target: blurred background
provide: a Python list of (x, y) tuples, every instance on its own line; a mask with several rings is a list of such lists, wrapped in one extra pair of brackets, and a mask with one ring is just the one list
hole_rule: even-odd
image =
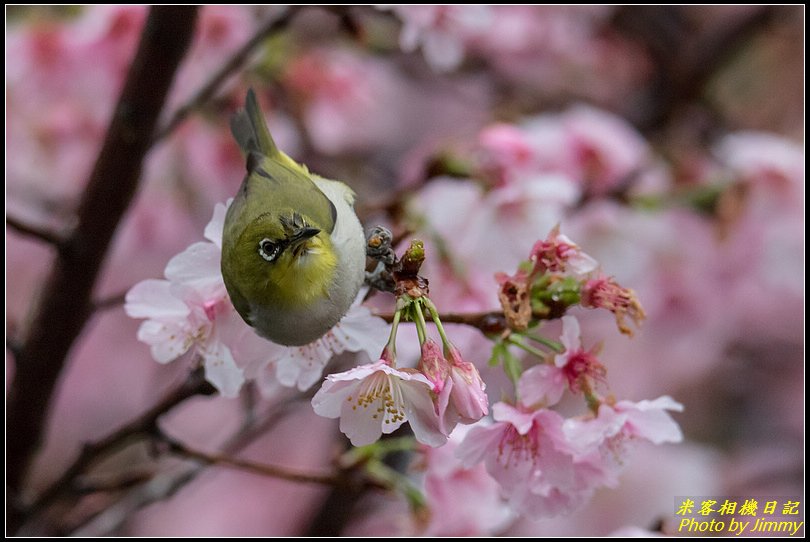
[[(481, 7), (207, 7), (200, 9), (194, 40), (176, 76), (134, 200), (117, 231), (94, 292), (96, 310), (71, 351), (52, 400), (44, 441), (19, 498), (28, 503), (64, 473), (86, 442), (97, 441), (146, 410), (187, 377), (191, 359), (159, 366), (136, 336), (139, 323), (123, 314), (123, 293), (139, 280), (161, 277), (168, 259), (201, 237), (214, 205), (235, 194), (245, 166), (228, 130), (228, 119), (251, 86), (256, 89), (280, 148), (321, 175), (346, 181), (359, 193), (358, 211), (366, 226), (385, 223), (399, 236), (424, 238), (429, 256), (423, 271), (443, 312), (497, 309), (495, 271), (511, 271), (556, 223), (624, 285), (636, 290), (649, 318), (633, 339), (617, 336), (612, 317), (581, 311), (585, 345), (604, 341), (602, 357), (615, 396), (639, 401), (667, 393), (686, 406), (676, 417), (685, 432), (684, 444), (639, 450), (616, 489), (602, 489), (588, 506), (566, 517), (537, 521), (521, 518), (476, 532), (448, 532), (410, 515), (403, 499), (370, 491), (356, 494), (176, 459), (137, 437), (89, 471), (49, 505), (28, 517), (26, 533), (109, 535), (498, 534), (525, 535), (607, 535), (625, 526), (674, 533), (676, 496), (780, 497), (804, 501), (804, 7)], [(147, 7), (6, 7), (6, 219), (58, 232), (69, 230), (146, 19)], [(329, 466), (345, 444), (333, 421), (317, 417), (301, 396), (264, 400), (249, 389), (238, 400), (196, 395), (167, 412), (160, 425), (183, 442), (257, 461), (310, 470)], [(6, 390), (16, 374), (13, 345), (24, 339), (56, 250), (6, 223)], [(485, 372), (488, 343), (474, 329), (454, 328), (454, 335)], [(194, 102), (195, 94), (254, 36), (253, 46), (209, 97)], [(175, 124), (173, 113), (190, 102), (189, 114)], [(497, 401), (501, 390), (493, 383), (487, 391)], [(390, 311), (390, 298), (374, 300)]]

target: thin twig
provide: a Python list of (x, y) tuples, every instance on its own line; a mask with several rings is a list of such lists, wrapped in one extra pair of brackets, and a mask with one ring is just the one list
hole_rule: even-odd
[(126, 300), (126, 294), (128, 290), (104, 297), (93, 302), (93, 309), (96, 311), (101, 311), (114, 308), (124, 304)]
[(272, 33), (285, 27), (300, 8), (293, 6), (288, 8), (286, 12), (279, 17), (265, 22), (241, 48), (234, 53), (186, 103), (177, 109), (168, 122), (157, 131), (152, 140), (153, 145), (172, 133), (189, 115), (211, 99), (228, 78), (244, 65), (251, 53)]
[[(117, 226), (130, 204), (138, 185), (142, 164), (171, 83), (194, 33), (197, 8), (185, 6), (155, 6), (150, 9), (140, 41), (102, 146), (79, 205), (76, 227), (64, 244), (45, 283), (26, 338), (15, 360), (15, 374), (7, 396), (6, 431), (15, 437), (8, 440), (6, 451), (6, 481), (11, 503), (17, 501), (29, 467), (40, 444), (52, 396), (69, 351), (92, 313), (90, 297)], [(8, 532), (14, 532), (22, 519), (15, 506), (7, 508)]]
[(64, 234), (51, 230), (42, 226), (33, 225), (13, 216), (6, 215), (6, 223), (11, 229), (20, 234), (37, 239), (43, 242), (59, 248), (65, 243), (66, 237)]
[[(64, 534), (75, 536), (86, 534), (93, 536), (110, 535), (115, 534), (120, 525), (135, 512), (153, 503), (167, 498), (192, 481), (207, 468), (208, 464), (197, 463), (175, 472), (162, 472), (140, 485), (131, 489), (116, 502), (84, 517), (68, 526)], [(235, 454), (247, 447), (259, 436), (264, 434), (282, 420), (296, 406), (299, 401), (312, 399), (309, 393), (298, 393), (290, 397), (282, 396), (279, 401), (263, 413), (259, 421), (244, 426), (221, 447), (225, 453)]]
[(215, 390), (204, 378), (202, 369), (198, 369), (189, 375), (188, 379), (180, 385), (167, 393), (158, 403), (135, 419), (98, 441), (85, 445), (79, 456), (54, 483), (47, 488), (32, 505), (22, 511), (28, 516), (38, 513), (66, 492), (75, 489), (73, 485), (75, 479), (88, 469), (92, 464), (116, 451), (133, 438), (139, 435), (152, 434), (155, 430), (159, 418), (176, 406), (192, 396), (213, 394)]
[(300, 483), (310, 483), (340, 487), (351, 485), (351, 481), (342, 472), (326, 474), (307, 473), (278, 466), (254, 462), (237, 458), (225, 453), (211, 452), (205, 452), (192, 448), (162, 432), (158, 432), (157, 438), (167, 444), (170, 453), (211, 465), (218, 465), (236, 468), (260, 475)]
[[(438, 316), (443, 324), (457, 324), (466, 325), (477, 329), (486, 335), (498, 335), (509, 329), (506, 319), (502, 311), (496, 310), (495, 311), (466, 313), (443, 313)], [(564, 315), (566, 307), (562, 304), (553, 304), (547, 313), (534, 312), (531, 319), (538, 320), (546, 320), (555, 319)], [(394, 313), (380, 313), (375, 315), (390, 323), (393, 321)], [(431, 318), (430, 313), (426, 313), (426, 317)]]

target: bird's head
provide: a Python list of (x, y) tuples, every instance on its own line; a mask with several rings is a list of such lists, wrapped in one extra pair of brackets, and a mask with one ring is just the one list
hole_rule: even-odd
[(237, 291), (239, 296), (260, 304), (296, 308), (302, 308), (322, 298), (328, 297), (337, 264), (337, 256), (328, 233), (307, 217), (291, 209), (280, 212), (265, 212), (246, 224), (233, 243), (223, 240), (223, 256), (228, 250), (230, 264), (223, 267), (223, 276)]

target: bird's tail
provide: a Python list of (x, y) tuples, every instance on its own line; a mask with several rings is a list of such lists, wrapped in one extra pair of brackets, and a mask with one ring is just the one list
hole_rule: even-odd
[(278, 148), (271, 135), (264, 116), (260, 108), (254, 90), (249, 88), (245, 102), (245, 107), (237, 111), (231, 120), (231, 132), (247, 157), (247, 170), (251, 171), (262, 162), (262, 157), (268, 157), (276, 162), (294, 170), (305, 174), (309, 172), (306, 167), (296, 162)]
[(255, 152), (272, 157), (280, 152), (270, 133), (264, 116), (260, 108), (254, 90), (249, 88), (245, 102), (245, 108), (239, 109), (231, 119), (230, 125), (232, 133), (242, 150), (248, 155)]

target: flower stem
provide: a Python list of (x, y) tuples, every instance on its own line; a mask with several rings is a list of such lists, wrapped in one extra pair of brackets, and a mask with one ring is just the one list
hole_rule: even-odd
[(527, 333), (526, 337), (545, 346), (549, 348), (557, 353), (563, 353), (565, 350), (564, 346), (560, 343), (544, 337), (537, 335), (528, 335)]
[(395, 358), (396, 352), (396, 339), (398, 326), (401, 318), (401, 310), (397, 310), (394, 315), (392, 322), (392, 326), (388, 341), (386, 347)]
[(431, 300), (425, 296), (424, 300), (426, 306), (430, 312), (432, 319), (435, 324), (443, 342), (444, 348), (449, 348), (452, 343), (450, 341), (447, 336), (440, 319), (438, 310)]
[(412, 510), (416, 511), (422, 509), (426, 506), (425, 497), (421, 492), (407, 477), (383, 463), (379, 461), (369, 461), (366, 466), (366, 470), (373, 479), (384, 486), (400, 492), (407, 500)]
[(413, 312), (415, 316), (414, 320), (415, 322), (417, 333), (419, 337), (420, 345), (425, 343), (427, 336), (426, 331), (426, 323), (422, 309), (420, 300), (417, 299), (412, 302)]
[(509, 343), (514, 345), (535, 356), (544, 360), (548, 357), (548, 354), (522, 341), (519, 337), (513, 334), (506, 339)]

